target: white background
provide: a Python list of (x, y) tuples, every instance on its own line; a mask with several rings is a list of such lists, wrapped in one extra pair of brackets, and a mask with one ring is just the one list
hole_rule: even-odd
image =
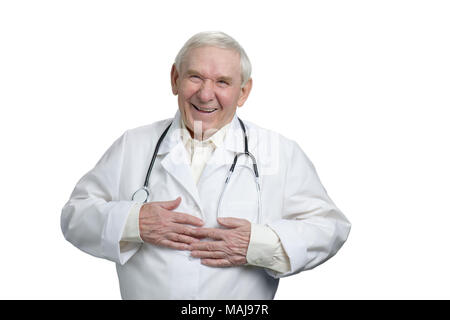
[(236, 38), (245, 48), (253, 64), (254, 87), (251, 96), (239, 113), (241, 117), (296, 140), (313, 162), (328, 193), (353, 224), (348, 241), (335, 257), (315, 269), (282, 280), (275, 299), (450, 299), (449, 213), (450, 150), (449, 146), (450, 68), (450, 4), (446, 1), (198, 1), (0, 1), (0, 133), (2, 149), (0, 160), (0, 299), (121, 299), (114, 264), (83, 253), (64, 240), (59, 224), (60, 212), (79, 178), (93, 167), (105, 150), (127, 129), (173, 116), (177, 108), (176, 99), (170, 92), (169, 72), (176, 53), (192, 34), (205, 30), (221, 30)]

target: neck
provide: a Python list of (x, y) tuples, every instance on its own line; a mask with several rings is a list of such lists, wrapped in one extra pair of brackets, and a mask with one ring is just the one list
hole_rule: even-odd
[(206, 140), (212, 136), (218, 131), (221, 129), (212, 128), (205, 130), (203, 130), (202, 122), (200, 121), (194, 121), (194, 126), (193, 130), (185, 125), (185, 127), (188, 131), (192, 139), (194, 139), (200, 141)]

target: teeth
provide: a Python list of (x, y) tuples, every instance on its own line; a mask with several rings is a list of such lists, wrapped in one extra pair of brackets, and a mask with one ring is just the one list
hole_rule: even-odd
[(206, 112), (212, 112), (216, 110), (215, 108), (204, 108), (198, 107), (192, 104), (194, 107), (195, 108), (198, 110)]

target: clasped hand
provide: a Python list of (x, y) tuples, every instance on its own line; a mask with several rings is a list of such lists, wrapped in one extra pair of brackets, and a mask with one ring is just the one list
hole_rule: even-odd
[[(139, 223), (140, 235), (143, 241), (159, 246), (163, 246), (178, 250), (190, 250), (193, 257), (200, 258), (202, 264), (214, 267), (224, 267), (242, 265), (247, 263), (246, 256), (250, 238), (251, 224), (248, 220), (236, 218), (218, 218), (218, 223), (225, 228), (203, 228), (203, 221), (196, 217), (183, 213), (172, 211), (181, 203), (181, 198), (179, 197), (173, 201), (155, 202), (144, 204), (141, 209), (139, 217)], [(203, 241), (199, 240), (206, 238), (211, 239)]]

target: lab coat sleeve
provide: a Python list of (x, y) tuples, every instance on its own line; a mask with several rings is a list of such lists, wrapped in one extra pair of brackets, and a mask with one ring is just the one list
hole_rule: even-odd
[(351, 224), (331, 200), (321, 183), (314, 167), (311, 162), (295, 142), (291, 141), (292, 145), (287, 155), (289, 160), (286, 171), (282, 215), (281, 219), (273, 221), (268, 224), (278, 235), (287, 254), (291, 265), (291, 271), (283, 273), (278, 273), (265, 269), (270, 275), (276, 278), (292, 275), (315, 267), (332, 257), (341, 247), (346, 240), (350, 231)]
[(61, 228), (65, 238), (75, 246), (81, 250), (94, 256), (110, 260), (123, 265), (140, 247), (139, 243), (131, 243), (121, 249), (120, 241), (130, 212), (137, 203), (132, 201), (119, 200), (118, 195), (124, 151), (127, 133), (118, 138), (101, 158), (92, 170), (85, 174), (76, 185), (69, 200), (63, 208), (61, 216)]

